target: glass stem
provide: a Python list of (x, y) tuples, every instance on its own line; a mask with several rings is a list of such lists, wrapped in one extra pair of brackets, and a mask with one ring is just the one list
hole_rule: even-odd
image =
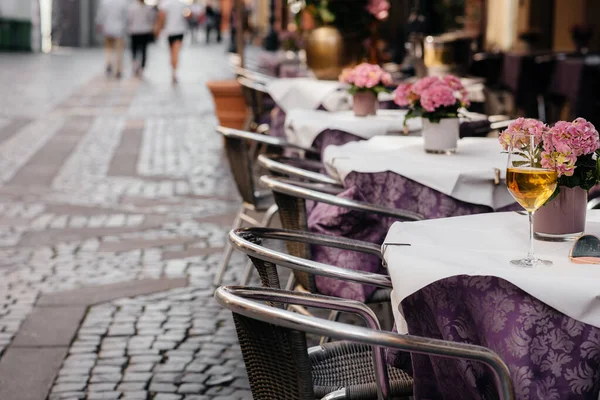
[(534, 237), (533, 218), (534, 212), (532, 211), (528, 211), (529, 225), (529, 250), (527, 255), (527, 259), (532, 260), (536, 259), (535, 258), (534, 253)]

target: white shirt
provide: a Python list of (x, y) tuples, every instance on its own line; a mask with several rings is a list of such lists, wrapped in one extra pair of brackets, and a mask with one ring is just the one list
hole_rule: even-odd
[(129, 6), (128, 15), (128, 32), (131, 34), (145, 34), (152, 33), (156, 17), (155, 12), (152, 8), (137, 1)]
[(127, 18), (128, 0), (102, 0), (99, 7), (96, 20), (97, 24), (101, 25), (104, 36), (119, 38), (124, 36), (126, 32)]
[(183, 34), (187, 31), (188, 25), (184, 13), (187, 5), (178, 0), (162, 0), (159, 7), (161, 11), (165, 12), (166, 16), (164, 30), (170, 36)]

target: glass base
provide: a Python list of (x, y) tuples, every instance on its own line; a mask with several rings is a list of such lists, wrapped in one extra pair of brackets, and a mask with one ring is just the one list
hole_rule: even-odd
[(584, 234), (584, 232), (571, 233), (563, 234), (553, 234), (534, 232), (534, 237), (536, 240), (552, 242), (563, 242), (574, 241)]
[(452, 149), (436, 150), (432, 149), (425, 149), (425, 152), (429, 154), (439, 154), (452, 155), (456, 153), (456, 148), (454, 148)]
[(520, 267), (531, 268), (541, 266), (548, 266), (553, 265), (552, 261), (547, 260), (543, 260), (535, 258), (523, 258), (525, 259), (518, 260), (514, 260), (510, 261), (511, 264)]

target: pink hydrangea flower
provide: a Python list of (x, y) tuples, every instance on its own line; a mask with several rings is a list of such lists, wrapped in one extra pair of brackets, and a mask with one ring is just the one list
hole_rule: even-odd
[(390, 4), (388, 0), (369, 0), (367, 7), (367, 11), (374, 16), (377, 20), (383, 20), (387, 18), (389, 14)]
[(575, 156), (579, 156), (594, 153), (599, 147), (599, 136), (594, 126), (583, 118), (577, 118), (574, 122), (558, 121), (550, 130), (553, 143), (556, 149), (560, 146), (569, 148)]
[(441, 80), (437, 77), (425, 77), (415, 83), (412, 87), (412, 92), (418, 96), (422, 96), (421, 95), (425, 89), (426, 90), (434, 84), (439, 82)]
[(535, 142), (535, 146), (542, 142), (543, 136), (549, 128), (543, 123), (535, 119), (521, 117), (511, 123), (505, 131), (499, 136), (499, 141), (505, 151), (509, 149), (511, 138), (515, 135), (533, 135), (536, 137)]
[(572, 176), (576, 168), (575, 164), (578, 156), (593, 154), (600, 146), (600, 141), (598, 132), (592, 124), (582, 118), (577, 118), (574, 122), (559, 121), (553, 126), (544, 137), (544, 151), (542, 154), (542, 165), (546, 168), (554, 168), (557, 172), (558, 176)]
[(402, 107), (407, 106), (411, 103), (410, 95), (412, 87), (412, 85), (408, 84), (401, 84), (394, 90), (394, 102), (398, 105)]
[(454, 91), (448, 85), (440, 84), (435, 84), (422, 91), (421, 96), (421, 105), (426, 111), (430, 112), (434, 112), (437, 108), (445, 106), (452, 106), (456, 104), (457, 100), (454, 95)]
[(362, 89), (372, 89), (379, 85), (386, 86), (393, 83), (391, 75), (385, 72), (382, 68), (377, 65), (365, 63), (363, 63), (352, 69), (345, 69), (339, 77), (339, 81), (351, 84)]
[(354, 72), (352, 68), (344, 68), (342, 72), (339, 77), (339, 81), (344, 83), (353, 84), (354, 80)]

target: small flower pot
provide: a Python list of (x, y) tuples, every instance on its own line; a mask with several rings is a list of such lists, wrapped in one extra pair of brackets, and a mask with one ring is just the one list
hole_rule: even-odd
[(537, 210), (534, 214), (533, 220), (534, 224), (534, 235), (536, 239), (548, 241), (573, 241), (584, 233), (587, 207), (587, 191), (579, 187), (571, 188), (561, 186), (558, 196)]
[(378, 101), (377, 97), (375, 93), (371, 91), (365, 91), (353, 94), (353, 109), (355, 116), (359, 117), (363, 117), (371, 115), (376, 115), (377, 110), (378, 106)]
[(444, 118), (437, 122), (432, 122), (425, 118), (423, 118), (422, 136), (424, 141), (424, 148), (427, 153), (436, 154), (452, 154), (456, 152), (458, 139), (459, 139), (459, 118)]
[(248, 108), (240, 84), (235, 80), (225, 80), (223, 81), (211, 81), (206, 84), (212, 95), (215, 106), (215, 112), (220, 125), (236, 129), (245, 129), (248, 118)]

